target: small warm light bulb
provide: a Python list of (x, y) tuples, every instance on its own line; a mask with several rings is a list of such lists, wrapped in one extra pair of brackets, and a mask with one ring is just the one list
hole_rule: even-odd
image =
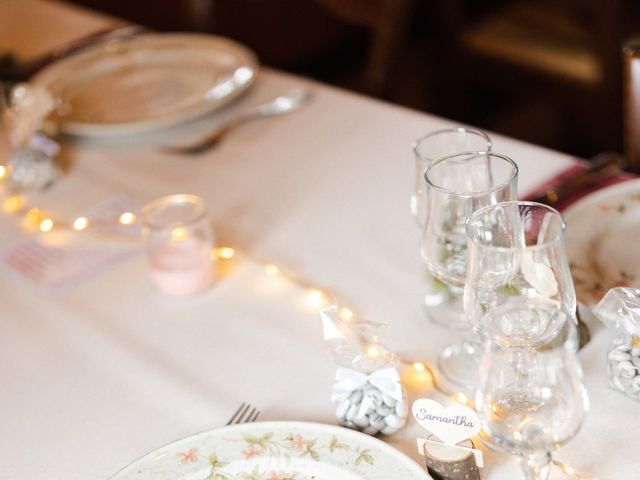
[(19, 195), (12, 195), (4, 201), (3, 207), (6, 213), (14, 213), (20, 210), (24, 205), (24, 199)]
[(53, 229), (54, 224), (53, 220), (49, 218), (45, 218), (40, 222), (39, 226), (39, 230), (42, 232), (48, 232)]
[(413, 363), (413, 367), (415, 371), (420, 372), (424, 372), (426, 369), (426, 367), (424, 363), (417, 361)]
[(380, 356), (382, 352), (381, 351), (380, 347), (376, 345), (372, 345), (367, 348), (367, 356), (371, 357), (372, 358), (376, 358)]
[(316, 289), (311, 289), (313, 290), (310, 290), (307, 296), (307, 304), (311, 307), (319, 307), (322, 303), (324, 299), (324, 295), (321, 291)]
[(453, 397), (456, 402), (465, 405), (467, 405), (469, 401), (468, 397), (463, 393), (462, 392), (458, 392)]
[(563, 467), (564, 474), (565, 473), (572, 476), (576, 474), (577, 473), (575, 469), (569, 466), (565, 465)]
[(352, 311), (349, 308), (345, 307), (341, 307), (338, 312), (340, 316), (343, 320), (350, 320), (352, 319), (354, 315)]
[(265, 273), (269, 276), (273, 276), (271, 277), (278, 275), (279, 271), (279, 269), (276, 265), (272, 264), (268, 264), (264, 266)]
[(119, 223), (123, 225), (132, 225), (136, 222), (137, 218), (135, 214), (131, 212), (125, 212), (120, 215), (119, 219)]
[(220, 247), (217, 251), (217, 255), (219, 258), (226, 259), (231, 259), (235, 255), (235, 251), (233, 248), (229, 247)]
[(183, 227), (177, 227), (171, 230), (171, 237), (173, 241), (180, 242), (185, 240), (188, 236), (188, 230)]
[(34, 222), (40, 219), (41, 215), (41, 211), (37, 208), (32, 208), (26, 213), (26, 217), (28, 221), (30, 221)]
[(7, 177), (8, 173), (8, 169), (5, 166), (1, 165), (0, 166), (0, 180), (1, 180)]
[(74, 220), (72, 225), (75, 230), (80, 231), (85, 230), (88, 226), (89, 222), (87, 218), (85, 217), (79, 217)]

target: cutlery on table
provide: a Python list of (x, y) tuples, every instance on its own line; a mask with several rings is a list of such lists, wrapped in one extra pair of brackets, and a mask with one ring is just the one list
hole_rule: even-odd
[(201, 153), (216, 145), (219, 141), (235, 128), (249, 121), (267, 117), (280, 115), (295, 111), (305, 104), (311, 99), (313, 95), (311, 91), (307, 89), (294, 89), (267, 102), (256, 106), (242, 112), (224, 121), (203, 138), (189, 145), (176, 145), (163, 147), (164, 151), (172, 153), (187, 154), (196, 154)]
[(227, 425), (246, 423), (250, 423), (256, 421), (261, 412), (256, 409), (257, 408), (251, 406), (251, 404), (243, 402), (229, 420), (226, 424)]

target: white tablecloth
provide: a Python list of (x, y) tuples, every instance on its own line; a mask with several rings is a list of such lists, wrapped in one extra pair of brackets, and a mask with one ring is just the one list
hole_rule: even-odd
[[(297, 113), (244, 126), (207, 154), (192, 158), (168, 155), (151, 148), (155, 137), (131, 139), (118, 145), (70, 144), (66, 147), (73, 164), (70, 172), (47, 191), (29, 196), (28, 200), (58, 217), (72, 219), (113, 193), (127, 193), (143, 202), (164, 194), (186, 192), (204, 196), (212, 214), (219, 242), (246, 252), (208, 293), (188, 300), (176, 300), (158, 295), (148, 284), (143, 253), (66, 292), (53, 295), (0, 267), (0, 478), (69, 479), (106, 478), (142, 454), (178, 438), (222, 425), (242, 400), (259, 405), (265, 420), (291, 419), (335, 423), (329, 396), (335, 368), (321, 343), (317, 313), (305, 305), (306, 290), (281, 278), (267, 278), (256, 258), (269, 259), (316, 286), (330, 290), (361, 316), (389, 324), (388, 344), (402, 356), (432, 362), (451, 334), (427, 322), (421, 313), (422, 275), (417, 246), (418, 231), (408, 211), (414, 171), (411, 144), (419, 135), (454, 123), (265, 68), (252, 91), (239, 103), (250, 105), (302, 84), (317, 92), (314, 102)], [(640, 426), (640, 406), (605, 387), (604, 354), (610, 337), (601, 329), (581, 354), (593, 406), (579, 436), (556, 454), (558, 458), (598, 479), (636, 479), (639, 462), (633, 452)], [(510, 155), (520, 166), (520, 193), (524, 193), (572, 163), (570, 156), (492, 134), (496, 151)], [(486, 480), (521, 478), (515, 459), (487, 451)], [(36, 235), (21, 226), (19, 216), (0, 214), (0, 249)], [(387, 440), (420, 462), (414, 443), (421, 430), (412, 421), (407, 429)], [(237, 103), (216, 117), (175, 129), (162, 137), (193, 135), (238, 107)], [(51, 28), (59, 30), (72, 6), (64, 6), (48, 19)], [(430, 386), (410, 394), (444, 398)], [(12, 0), (0, 1), (0, 18), (7, 12)], [(2, 135), (0, 154), (5, 159), (9, 149)], [(24, 0), (37, 13), (40, 1)]]

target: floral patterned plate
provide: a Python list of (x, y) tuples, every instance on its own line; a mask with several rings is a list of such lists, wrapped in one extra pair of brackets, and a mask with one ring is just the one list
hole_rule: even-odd
[(640, 238), (640, 179), (610, 186), (585, 197), (566, 210), (565, 215), (567, 223), (567, 250), (578, 299), (589, 306), (594, 306), (611, 287), (628, 286), (640, 287), (640, 250), (636, 247)]
[(185, 438), (150, 453), (117, 473), (111, 480), (332, 480), (427, 480), (431, 479), (424, 469), (403, 454), (381, 441), (361, 433), (334, 426), (301, 422), (262, 422), (231, 426)]

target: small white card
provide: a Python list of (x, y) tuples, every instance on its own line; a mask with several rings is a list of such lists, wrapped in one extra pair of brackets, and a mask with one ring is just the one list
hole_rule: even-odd
[(49, 232), (13, 246), (2, 254), (4, 263), (15, 272), (37, 284), (51, 290), (64, 290), (79, 284), (140, 250), (140, 230), (138, 226), (125, 226), (118, 223), (118, 216), (125, 211), (137, 212), (140, 208), (140, 204), (127, 196), (114, 195), (90, 209), (86, 216), (93, 226), (85, 231), (78, 232), (68, 229)]
[(418, 446), (420, 454), (424, 455), (423, 450), (425, 442), (448, 446), (452, 448), (461, 449), (472, 452), (477, 466), (482, 468), (483, 464), (482, 451), (475, 449), (456, 445), (463, 441), (468, 440), (477, 435), (481, 428), (479, 416), (474, 410), (458, 403), (453, 403), (446, 408), (437, 401), (429, 399), (418, 399), (413, 403), (412, 410), (413, 416), (420, 425), (432, 434), (439, 438), (442, 442), (436, 442), (429, 440), (418, 439)]

